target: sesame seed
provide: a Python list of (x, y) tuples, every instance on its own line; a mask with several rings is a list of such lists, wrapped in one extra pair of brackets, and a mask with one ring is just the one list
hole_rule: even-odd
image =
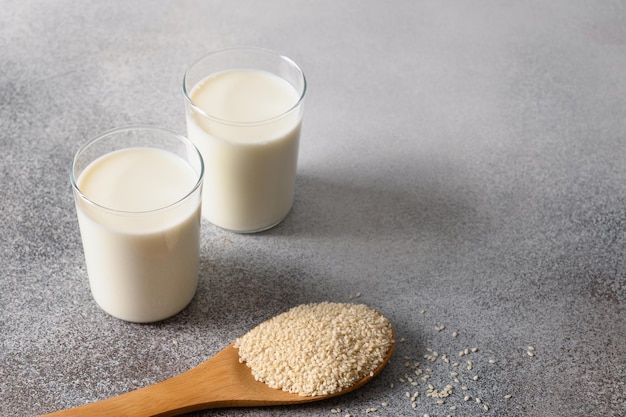
[(479, 404), (483, 401), (479, 398), (475, 398), (475, 402)]
[(510, 394), (508, 394), (503, 397), (506, 399), (511, 399), (512, 397), (512, 395)]
[(414, 410), (417, 406), (417, 403), (416, 402), (412, 402), (411, 405)]
[(457, 337), (458, 336), (458, 332), (454, 331), (453, 333), (452, 331), (452, 337)]
[(495, 364), (497, 361), (494, 359), (489, 359), (489, 363), (491, 364)]
[(386, 402), (383, 402), (382, 401), (381, 406), (386, 407), (390, 405)]
[(471, 347), (471, 352), (475, 353), (476, 351), (477, 353), (478, 349), (477, 347), (473, 347), (472, 349)]
[(531, 351), (533, 351), (536, 349), (532, 346), (528, 346), (528, 348), (527, 349)]
[(420, 314), (425, 314), (426, 311), (423, 309), (421, 311), (420, 309)]
[(451, 411), (455, 411), (457, 407), (453, 405), (453, 406), (450, 407), (450, 409)]
[(462, 386), (461, 389), (465, 391), (469, 390), (470, 389), (466, 386)]
[(478, 375), (474, 375), (472, 379), (475, 381), (476, 381), (480, 378), (479, 377)]
[(438, 401), (437, 399), (437, 404), (442, 405), (440, 404), (444, 404), (445, 401), (441, 399), (439, 399)]
[(485, 404), (484, 406), (483, 404), (483, 409), (486, 411), (490, 410), (489, 409), (489, 407)]
[(449, 374), (453, 377), (457, 377), (459, 374), (456, 372), (452, 372)]
[[(235, 346), (239, 351), (240, 361), (246, 363), (256, 380), (264, 382), (273, 388), (308, 396), (332, 394), (350, 386), (367, 375), (373, 375), (373, 371), (381, 364), (393, 343), (393, 330), (388, 320), (375, 310), (361, 304), (351, 304), (322, 302), (317, 304), (303, 304), (262, 323), (235, 341)], [(357, 343), (344, 344), (337, 341), (349, 337)], [(352, 348), (355, 344), (362, 346), (357, 352)], [(286, 372), (285, 369), (298, 369), (298, 372)], [(315, 344), (303, 341), (316, 340)], [(346, 336), (338, 339), (337, 335)]]
[(464, 398), (464, 402), (465, 400), (466, 402), (470, 400), (472, 398), (469, 396), (465, 396)]
[(531, 351), (527, 351), (528, 356), (533, 357), (534, 355), (535, 354)]

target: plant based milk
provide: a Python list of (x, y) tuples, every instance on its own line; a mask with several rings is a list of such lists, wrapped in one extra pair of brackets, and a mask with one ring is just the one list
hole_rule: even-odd
[(149, 322), (166, 318), (182, 310), (192, 299), (196, 291), (199, 269), (200, 198), (184, 199), (197, 183), (198, 175), (183, 159), (172, 153), (157, 148), (127, 148), (103, 155), (94, 161), (82, 172), (77, 180), (78, 189), (87, 199), (77, 198), (77, 211), (90, 283), (94, 299), (108, 313), (121, 319), (134, 322)]
[(293, 110), (300, 97), (295, 88), (285, 80), (268, 72), (257, 70), (240, 70), (234, 69), (213, 74), (197, 84), (189, 95), (195, 107), (187, 112), (188, 137), (201, 152), (205, 162), (205, 174), (203, 194), (203, 214), (211, 223), (228, 230), (242, 232), (253, 232), (269, 228), (280, 222), (289, 212), (293, 202), (301, 119), (300, 108)]

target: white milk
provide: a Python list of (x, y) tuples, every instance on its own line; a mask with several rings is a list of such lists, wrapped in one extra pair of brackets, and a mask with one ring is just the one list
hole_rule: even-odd
[[(77, 179), (78, 188), (87, 198), (101, 207), (91, 204), (84, 199), (77, 198), (77, 211), (92, 294), (101, 308), (113, 316), (132, 322), (147, 322), (160, 320), (176, 314), (190, 302), (196, 291), (199, 269), (200, 206), (198, 198), (186, 200), (167, 209), (155, 210), (180, 202), (194, 187), (199, 177), (183, 159), (167, 151), (151, 148), (128, 148), (104, 155), (90, 164)], [(122, 212), (153, 211), (150, 213), (126, 213)], [(102, 207), (112, 208), (119, 211), (107, 210)]]
[(212, 223), (224, 229), (241, 232), (253, 232), (269, 228), (280, 222), (289, 213), (293, 201), (301, 120), (301, 109), (288, 112), (299, 101), (299, 94), (288, 82), (271, 73), (257, 70), (230, 70), (211, 75), (196, 85), (189, 95), (194, 105), (211, 117), (200, 114), (193, 108), (187, 111), (188, 138), (199, 148), (205, 162), (205, 171), (202, 214)]

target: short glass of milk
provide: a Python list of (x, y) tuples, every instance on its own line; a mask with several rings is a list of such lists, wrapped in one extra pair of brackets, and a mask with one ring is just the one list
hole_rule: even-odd
[(165, 129), (145, 126), (132, 126), (109, 131), (89, 141), (78, 150), (71, 165), (70, 180), (73, 190), (91, 291), (96, 302), (106, 313), (123, 320), (133, 322), (154, 322), (170, 317), (184, 309), (194, 297), (198, 283), (201, 215), (201, 198), (204, 164), (198, 149), (185, 137)]
[(306, 89), (306, 79), (301, 69), (291, 59), (274, 52), (257, 48), (232, 48), (213, 52), (199, 59), (188, 68), (184, 76), (183, 89), (185, 100), (188, 137), (200, 150), (205, 162), (205, 172), (202, 215), (213, 224), (223, 229), (240, 233), (250, 233), (266, 230), (281, 222), (288, 214), (293, 204), (300, 134)]

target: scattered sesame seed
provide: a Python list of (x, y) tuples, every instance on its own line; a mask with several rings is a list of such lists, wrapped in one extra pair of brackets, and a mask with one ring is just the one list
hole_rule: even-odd
[(470, 389), (466, 386), (462, 386), (461, 389), (465, 391), (469, 390)]
[(457, 362), (455, 362), (451, 365), (454, 367), (458, 367), (460, 364)]
[(438, 404), (440, 405), (445, 403), (445, 401), (441, 399), (439, 399), (438, 401), (437, 399), (437, 404)]
[(531, 351), (527, 351), (528, 356), (533, 357), (534, 355), (535, 354)]
[(420, 309), (420, 314), (425, 314), (426, 311), (423, 309), (421, 311)]
[(528, 350), (533, 351), (536, 349), (532, 346), (528, 346)]
[(472, 349), (471, 347), (471, 352), (475, 353), (479, 350), (478, 349), (477, 347), (473, 347)]
[(405, 392), (405, 396), (408, 398), (412, 397), (411, 396), (410, 392), (406, 391), (408, 392)]
[(489, 409), (489, 407), (485, 404), (484, 406), (483, 404), (483, 409), (486, 411), (490, 410)]
[(494, 359), (489, 359), (489, 363), (491, 364), (495, 364), (497, 361)]
[(444, 330), (445, 328), (445, 326), (441, 325), (439, 326), (435, 326), (435, 330), (437, 330), (439, 332)]
[(414, 410), (417, 406), (417, 403), (416, 402), (412, 402), (411, 405)]
[(453, 406), (450, 407), (450, 409), (451, 411), (455, 411), (457, 407), (453, 405)]
[(483, 401), (479, 398), (475, 398), (475, 402), (479, 404)]
[(472, 379), (475, 381), (476, 381), (480, 378), (479, 377), (478, 375), (474, 375)]
[(511, 399), (512, 397), (512, 395), (510, 394), (508, 394), (503, 397), (506, 399)]
[(386, 407), (390, 406), (388, 405), (390, 404), (386, 402), (382, 402), (381, 405), (381, 406)]
[(331, 409), (331, 413), (336, 414), (341, 413), (341, 409), (339, 408), (333, 408), (335, 409)]
[(452, 331), (452, 337), (457, 337), (458, 336), (458, 332), (454, 331), (453, 333)]
[(453, 377), (457, 377), (459, 374), (456, 372), (452, 372), (449, 374)]
[(466, 402), (470, 400), (472, 398), (469, 396), (465, 396), (464, 398), (464, 402), (465, 400)]

